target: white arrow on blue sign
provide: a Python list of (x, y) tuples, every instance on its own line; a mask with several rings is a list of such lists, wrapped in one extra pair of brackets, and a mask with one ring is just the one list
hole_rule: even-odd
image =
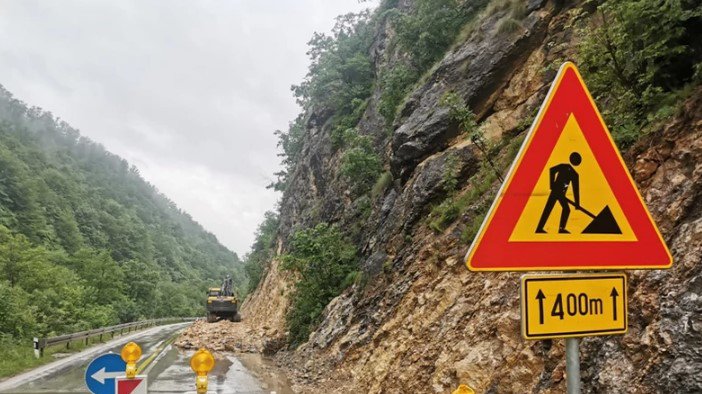
[(91, 361), (86, 370), (85, 375), (85, 381), (88, 388), (93, 394), (115, 394), (115, 378), (119, 376), (124, 376), (126, 367), (126, 364), (119, 355), (113, 353), (109, 353), (100, 356)]

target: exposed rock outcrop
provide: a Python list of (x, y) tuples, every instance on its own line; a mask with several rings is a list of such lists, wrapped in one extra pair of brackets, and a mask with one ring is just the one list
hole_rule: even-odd
[[(299, 161), (281, 205), (282, 241), (296, 228), (322, 221), (361, 226), (358, 241), (363, 258), (361, 267), (367, 280), (348, 289), (326, 306), (322, 323), (298, 349), (277, 351), (277, 362), (288, 367), (301, 392), (444, 393), (465, 382), (481, 393), (564, 393), (563, 341), (524, 341), (519, 334), (518, 273), (471, 273), (462, 262), (468, 247), (461, 235), (493, 198), (499, 184), (495, 181), (465, 212), (461, 218), (442, 233), (429, 229), (426, 218), (432, 206), (446, 198), (445, 172), (448, 160), (456, 167), (460, 193), (470, 193), (481, 167), (481, 152), (464, 138), (439, 101), (446, 91), (454, 91), (475, 111), (485, 135), (493, 141), (504, 140), (500, 163), (510, 162), (528, 123), (540, 104), (560, 62), (572, 57), (577, 38), (567, 26), (582, 16), (571, 3), (529, 0), (525, 17), (514, 32), (501, 32), (497, 26), (506, 16), (506, 9), (485, 16), (466, 41), (457, 44), (406, 99), (389, 137), (377, 109), (379, 96), (376, 90), (358, 127), (359, 133), (373, 137), (379, 152), (385, 153), (395, 180), (384, 192), (374, 197), (372, 212), (361, 224), (353, 212), (354, 202), (336, 176), (340, 154), (333, 149), (323, 113), (308, 113), (308, 135)], [(679, 115), (625, 153), (627, 163), (675, 258), (671, 270), (629, 272), (630, 331), (626, 336), (586, 338), (581, 347), (583, 381), (587, 382), (586, 392), (702, 392), (702, 279), (700, 275), (702, 240), (702, 90), (692, 93)], [(244, 319), (273, 343), (265, 348), (272, 353), (283, 345), (285, 308), (293, 279), (281, 274), (274, 261), (261, 284), (244, 307)], [(376, 69), (392, 63), (392, 56), (384, 52), (393, 29), (383, 24), (372, 49)], [(411, 0), (401, 4), (411, 8)]]

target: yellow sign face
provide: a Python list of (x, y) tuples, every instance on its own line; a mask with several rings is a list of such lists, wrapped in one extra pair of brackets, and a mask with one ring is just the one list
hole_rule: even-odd
[[(558, 242), (633, 241), (637, 240), (588, 143), (575, 117), (571, 113), (539, 179), (533, 192), (529, 198), (509, 239), (510, 242)], [(591, 224), (595, 221), (588, 213), (604, 218), (602, 212), (609, 210), (608, 221), (596, 229)]]
[(540, 339), (625, 334), (628, 328), (627, 317), (626, 276), (622, 274), (574, 274), (572, 275), (524, 275), (521, 280), (521, 308), (522, 334), (525, 339)]
[(567, 62), (562, 65), (526, 138), (465, 258), (468, 268), (473, 271), (552, 271), (605, 269), (654, 269), (671, 267), (672, 258), (595, 104), (574, 64)]

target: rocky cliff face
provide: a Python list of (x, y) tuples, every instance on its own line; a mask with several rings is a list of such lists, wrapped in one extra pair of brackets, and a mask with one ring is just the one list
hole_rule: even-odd
[[(369, 217), (360, 218), (354, 201), (337, 176), (340, 155), (333, 148), (323, 113), (309, 113), (307, 119), (308, 135), (298, 164), (281, 204), (281, 241), (296, 228), (324, 221), (359, 227), (357, 242), (362, 250), (364, 279), (328, 304), (322, 324), (299, 349), (278, 351), (277, 360), (288, 367), (302, 392), (362, 392), (445, 393), (465, 382), (481, 393), (556, 393), (565, 391), (563, 341), (524, 341), (519, 334), (518, 273), (470, 273), (463, 264), (472, 229), (480, 220), (500, 184), (485, 175), (481, 151), (463, 137), (447, 111), (438, 102), (445, 92), (454, 91), (474, 109), (484, 134), (503, 147), (496, 161), (503, 172), (514, 156), (525, 128), (543, 99), (559, 63), (572, 57), (577, 38), (569, 27), (581, 15), (573, 5), (531, 0), (517, 29), (507, 32), (497, 28), (509, 10), (498, 10), (483, 17), (466, 40), (451, 50), (404, 102), (389, 136), (377, 110), (379, 94), (376, 90), (358, 126), (359, 133), (373, 137), (395, 181), (374, 199)], [(671, 270), (629, 272), (630, 330), (626, 336), (586, 338), (581, 345), (582, 375), (588, 392), (702, 392), (702, 279), (700, 272), (702, 239), (702, 90), (697, 90), (674, 119), (625, 153), (627, 163), (676, 260)], [(285, 334), (283, 320), (292, 278), (281, 275), (276, 262), (245, 306), (245, 317), (267, 333), (270, 351), (278, 350)], [(460, 195), (473, 194), (459, 220), (440, 232), (428, 228), (430, 208), (447, 196), (445, 170), (449, 163), (456, 168)], [(373, 53), (376, 69), (392, 64), (392, 54), (384, 53), (392, 28), (385, 25), (377, 35)]]

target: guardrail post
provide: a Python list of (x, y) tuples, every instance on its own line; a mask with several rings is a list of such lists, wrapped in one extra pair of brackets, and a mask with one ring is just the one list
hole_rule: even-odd
[(34, 351), (35, 357), (38, 358), (43, 357), (44, 346), (43, 345), (42, 341), (44, 341), (36, 337), (33, 338)]

